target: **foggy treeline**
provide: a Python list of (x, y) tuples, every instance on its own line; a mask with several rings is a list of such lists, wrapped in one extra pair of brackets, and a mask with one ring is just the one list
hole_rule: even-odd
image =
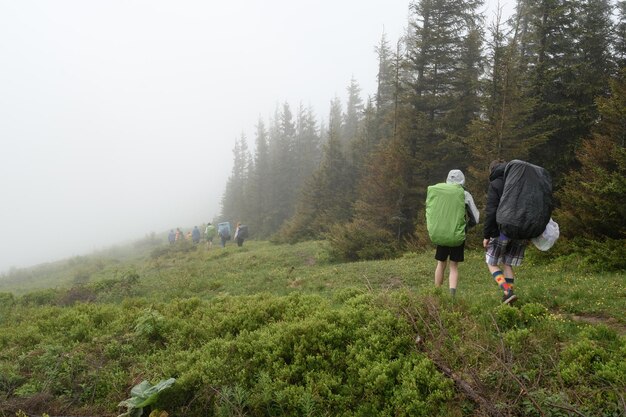
[[(475, 0), (417, 0), (410, 5), (410, 14), (405, 37), (392, 41), (383, 34), (375, 50), (378, 61), (377, 90), (373, 97), (363, 98), (356, 79), (350, 82), (345, 103), (334, 97), (327, 120), (318, 120), (312, 109), (283, 104), (269, 121), (259, 120), (253, 137), (254, 149), (250, 150), (243, 134), (234, 147), (234, 166), (222, 200), (222, 218), (247, 223), (255, 236), (293, 242), (325, 236), (326, 232), (368, 228), (375, 237), (400, 242), (413, 239), (424, 223), (422, 214), (427, 185), (445, 181), (449, 169), (461, 169), (466, 173), (468, 189), (473, 193), (480, 207), (484, 202), (489, 162), (494, 159), (521, 159), (546, 167), (553, 177), (562, 234), (582, 234), (594, 239), (624, 239), (624, 210), (619, 202), (624, 195), (624, 126), (626, 112), (624, 76), (620, 69), (626, 65), (626, 1), (592, 0), (518, 0), (514, 14), (505, 20), (500, 16), (488, 19), (480, 13), (482, 2)], [(608, 182), (615, 185), (612, 191), (596, 185)], [(599, 200), (603, 208), (594, 207)]]

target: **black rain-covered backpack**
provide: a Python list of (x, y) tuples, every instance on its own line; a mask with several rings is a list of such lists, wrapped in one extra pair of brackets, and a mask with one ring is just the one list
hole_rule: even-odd
[(501, 232), (511, 239), (531, 239), (541, 235), (545, 229), (550, 219), (553, 207), (552, 198), (552, 185), (550, 173), (542, 167), (519, 160), (512, 160), (506, 165), (504, 173), (504, 188), (496, 214), (496, 220)]

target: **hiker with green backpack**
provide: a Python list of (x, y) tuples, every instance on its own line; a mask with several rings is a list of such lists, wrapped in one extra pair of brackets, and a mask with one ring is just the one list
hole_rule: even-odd
[(208, 222), (206, 227), (205, 230), (205, 236), (207, 244), (207, 250), (211, 249), (213, 244), (213, 240), (215, 237), (217, 233), (215, 226), (210, 222)]
[(464, 189), (465, 179), (464, 174), (459, 169), (454, 169), (449, 172), (446, 183), (441, 183), (428, 187), (426, 203), (426, 213), (427, 227), (431, 241), (436, 245), (435, 257), (437, 264), (435, 271), (435, 286), (439, 288), (442, 284), (448, 259), (450, 260), (449, 279), (449, 290), (452, 296), (455, 296), (458, 283), (458, 263), (464, 261), (465, 234), (468, 228), (476, 225), (479, 221), (479, 212), (470, 193)]

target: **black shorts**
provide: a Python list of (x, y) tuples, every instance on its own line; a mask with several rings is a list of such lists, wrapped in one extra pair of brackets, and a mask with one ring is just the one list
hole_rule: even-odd
[(461, 245), (454, 247), (449, 247), (437, 245), (436, 250), (435, 259), (439, 261), (445, 262), (448, 258), (452, 261), (457, 262), (464, 262), (464, 249), (465, 241)]

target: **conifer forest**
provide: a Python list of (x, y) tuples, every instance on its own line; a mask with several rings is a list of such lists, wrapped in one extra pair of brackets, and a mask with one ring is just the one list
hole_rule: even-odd
[[(425, 244), (423, 207), (427, 185), (443, 182), (449, 169), (461, 169), (468, 177), (466, 185), (483, 208), (489, 161), (520, 159), (545, 167), (552, 174), (557, 218), (563, 237), (575, 239), (572, 247), (593, 251), (598, 245), (618, 252), (626, 233), (626, 213), (622, 202), (626, 190), (625, 161), (626, 79), (622, 69), (626, 64), (626, 2), (605, 0), (518, 0), (513, 16), (484, 16), (482, 1), (419, 0), (411, 3), (406, 33), (401, 39), (388, 39), (383, 32), (373, 58), (378, 60), (377, 90), (374, 96), (362, 97), (357, 79), (348, 84), (345, 99), (333, 97), (328, 116), (320, 117), (310, 108), (284, 103), (269, 120), (259, 120), (250, 139), (244, 133), (235, 143), (233, 169), (222, 199), (223, 219), (244, 219), (256, 236), (289, 243), (328, 236), (347, 259), (387, 257), (407, 246)], [(344, 238), (357, 232), (364, 238), (362, 255), (355, 254)]]

